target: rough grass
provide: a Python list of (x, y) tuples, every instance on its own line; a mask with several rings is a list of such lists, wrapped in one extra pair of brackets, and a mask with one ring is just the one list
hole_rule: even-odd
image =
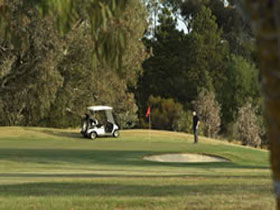
[[(0, 127), (0, 209), (155, 209), (273, 209), (275, 205), (271, 187), (271, 182), (267, 151), (230, 144), (225, 142), (202, 138), (197, 146), (193, 144), (192, 136), (180, 133), (157, 131), (137, 130), (122, 131), (120, 139), (108, 138), (99, 138), (94, 141), (81, 138), (77, 130), (67, 130), (38, 128)], [(163, 163), (146, 161), (141, 159), (146, 155), (168, 153), (185, 153), (183, 152), (206, 154), (221, 156), (230, 160), (230, 162), (210, 163)]]

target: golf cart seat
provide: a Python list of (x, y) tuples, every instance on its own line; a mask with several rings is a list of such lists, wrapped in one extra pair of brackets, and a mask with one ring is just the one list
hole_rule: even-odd
[(114, 126), (113, 123), (112, 123), (108, 121), (107, 122), (105, 126), (105, 132), (108, 133), (112, 132)]

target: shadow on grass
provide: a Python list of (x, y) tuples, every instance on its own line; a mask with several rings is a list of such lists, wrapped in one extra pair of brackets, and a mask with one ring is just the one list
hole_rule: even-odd
[(246, 185), (225, 183), (217, 185), (210, 184), (194, 184), (182, 183), (179, 185), (166, 185), (128, 184), (115, 184), (101, 183), (85, 182), (81, 183), (77, 182), (48, 182), (44, 183), (30, 183), (11, 185), (0, 185), (0, 196), (109, 196), (124, 196), (151, 197), (155, 196), (157, 197), (161, 196), (200, 195), (220, 195), (222, 194), (227, 195), (246, 194), (260, 192), (263, 194), (271, 194), (271, 188), (265, 184)]
[(254, 169), (268, 169), (269, 167), (265, 165), (261, 165), (253, 162), (241, 163), (227, 162), (193, 163), (173, 163), (153, 162), (144, 160), (141, 158), (152, 153), (156, 155), (156, 152), (144, 151), (128, 151), (110, 150), (106, 150), (64, 149), (13, 149), (5, 148), (0, 150), (0, 160), (12, 161), (26, 163), (49, 164), (63, 164), (67, 163), (78, 164), (82, 167), (88, 167), (104, 165), (115, 166), (142, 167), (183, 167), (206, 168), (231, 168)]
[(58, 137), (73, 138), (77, 138), (81, 139), (82, 137), (83, 136), (79, 133), (73, 132), (67, 132), (52, 130), (44, 130), (40, 131), (40, 132), (50, 135)]
[[(45, 173), (47, 174), (41, 173), (0, 173), (0, 177), (5, 178), (182, 178), (186, 179), (189, 178), (193, 178), (202, 179), (200, 178), (215, 179), (219, 178), (222, 179), (231, 179), (240, 178), (245, 179), (243, 178), (249, 179), (247, 178), (258, 179), (263, 179), (270, 178), (270, 176), (268, 175), (228, 175), (222, 174), (218, 175), (208, 174), (205, 175), (201, 174), (183, 174), (183, 173), (171, 175), (158, 174), (158, 175), (151, 174), (141, 175), (143, 172), (147, 172), (149, 171), (139, 170), (139, 175), (135, 174), (138, 172), (135, 170), (130, 171), (126, 170), (118, 170), (110, 171), (102, 170), (98, 170), (99, 173), (94, 173), (95, 172), (89, 173)], [(134, 174), (127, 174), (130, 172), (134, 172)], [(155, 171), (150, 171), (150, 173), (153, 172), (157, 172)], [(101, 172), (103, 173), (101, 175), (100, 172)], [(108, 174), (105, 173), (108, 172)], [(118, 172), (120, 173), (115, 173)]]
[[(50, 135), (57, 137), (71, 138), (78, 139), (82, 139), (90, 141), (92, 141), (91, 139), (83, 137), (82, 134), (77, 131), (78, 132), (71, 132), (59, 131), (47, 130), (44, 130), (40, 131), (40, 132)], [(111, 136), (102, 136), (102, 139), (106, 139), (106, 138), (108, 139), (113, 137)]]

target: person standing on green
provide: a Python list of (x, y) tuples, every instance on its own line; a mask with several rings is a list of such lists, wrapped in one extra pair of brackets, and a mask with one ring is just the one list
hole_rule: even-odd
[(195, 144), (198, 143), (198, 130), (199, 122), (200, 122), (199, 118), (196, 113), (196, 111), (193, 111), (193, 125), (192, 123), (193, 127), (192, 125), (194, 137), (194, 142)]

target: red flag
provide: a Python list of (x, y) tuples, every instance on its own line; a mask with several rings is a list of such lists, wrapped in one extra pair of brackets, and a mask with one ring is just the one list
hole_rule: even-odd
[(148, 108), (146, 112), (146, 118), (148, 118), (150, 114), (151, 110), (149, 105)]

